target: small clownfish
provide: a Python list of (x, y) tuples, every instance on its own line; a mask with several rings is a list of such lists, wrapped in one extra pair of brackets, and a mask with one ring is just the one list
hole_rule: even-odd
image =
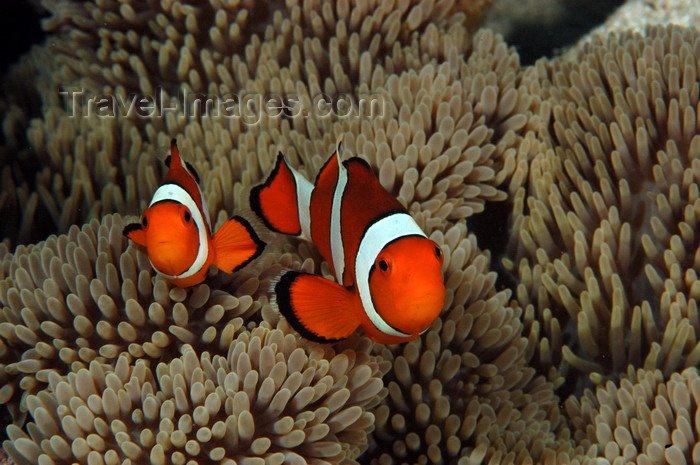
[(251, 190), (251, 207), (271, 230), (312, 240), (330, 266), (337, 279), (337, 283), (322, 277), (298, 271), (286, 271), (272, 282), (272, 302), (295, 330), (308, 339), (320, 342), (334, 342), (350, 335), (359, 326), (376, 342), (391, 344), (413, 340), (429, 327), (443, 309), (446, 289), (442, 273), (443, 255), (441, 249), (428, 238), (399, 202), (383, 188), (367, 163), (356, 157), (340, 162), (340, 138), (336, 150), (318, 174), (314, 185), (288, 165), (281, 152), (267, 181)]
[(122, 232), (125, 236), (140, 245), (146, 247), (151, 265), (170, 282), (179, 287), (192, 286), (203, 282), (211, 264), (226, 272), (236, 271), (260, 255), (265, 245), (245, 219), (235, 216), (225, 222), (212, 237), (209, 213), (199, 186), (199, 177), (191, 165), (182, 161), (174, 138), (170, 153), (165, 162), (169, 169), (161, 184), (155, 192), (149, 206), (142, 215), (141, 222), (127, 225)]

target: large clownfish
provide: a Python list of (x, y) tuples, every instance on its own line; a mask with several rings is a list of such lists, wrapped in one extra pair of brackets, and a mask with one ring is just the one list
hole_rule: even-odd
[(271, 230), (312, 240), (330, 266), (337, 279), (336, 283), (319, 276), (297, 271), (286, 271), (272, 283), (273, 302), (281, 313), (302, 336), (320, 342), (331, 342), (347, 337), (359, 326), (376, 342), (391, 344), (413, 340), (425, 331), (440, 313), (444, 305), (445, 287), (441, 269), (443, 258), (441, 249), (429, 239), (397, 200), (383, 188), (367, 163), (356, 157), (340, 162), (340, 139), (336, 150), (320, 171), (314, 185), (287, 164), (282, 153), (278, 155), (275, 167), (266, 181), (251, 191), (251, 207)]
[(165, 162), (169, 169), (162, 183), (155, 192), (149, 206), (142, 215), (141, 222), (127, 225), (122, 233), (136, 243), (146, 248), (152, 266), (169, 281), (179, 287), (192, 286), (203, 282), (211, 264), (226, 272), (233, 272), (243, 267), (261, 253), (265, 245), (259, 238), (249, 223), (243, 218), (236, 216), (226, 221), (212, 237), (209, 213), (199, 186), (199, 177), (191, 165), (182, 161), (174, 138), (170, 153)]

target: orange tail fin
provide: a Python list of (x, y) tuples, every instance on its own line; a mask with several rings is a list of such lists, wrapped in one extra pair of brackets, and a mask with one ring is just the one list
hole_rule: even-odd
[(280, 276), (278, 281), (274, 285), (274, 293), (273, 303), (296, 331), (306, 338), (318, 342), (334, 342), (347, 337), (359, 326), (360, 322), (357, 318), (354, 309), (354, 297), (347, 289), (336, 283), (319, 276), (296, 271), (288, 271)]
[(282, 153), (280, 151), (274, 168), (265, 182), (255, 187), (251, 191), (250, 200), (251, 208), (262, 220), (269, 229), (285, 234), (298, 235), (302, 233), (299, 217), (298, 196), (297, 187), (294, 173), (287, 164)]
[(232, 272), (241, 268), (260, 255), (266, 244), (260, 239), (247, 221), (239, 216), (235, 216), (224, 223), (214, 235), (212, 240), (213, 246), (216, 256), (215, 262), (213, 264), (223, 271)]

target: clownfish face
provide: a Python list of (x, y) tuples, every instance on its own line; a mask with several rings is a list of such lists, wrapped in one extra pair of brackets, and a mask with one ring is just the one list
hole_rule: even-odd
[(153, 205), (144, 212), (142, 219), (142, 227), (145, 232), (148, 255), (153, 267), (162, 273), (173, 276), (179, 275), (188, 269), (196, 259), (199, 245), (199, 233), (189, 208), (178, 202), (170, 201), (163, 201)]
[(418, 236), (405, 236), (385, 246), (377, 256), (370, 277), (369, 284), (372, 300), (379, 315), (392, 327), (415, 338), (435, 320), (443, 308), (445, 295), (445, 287), (441, 267), (443, 263), (443, 255), (441, 250), (432, 240)]

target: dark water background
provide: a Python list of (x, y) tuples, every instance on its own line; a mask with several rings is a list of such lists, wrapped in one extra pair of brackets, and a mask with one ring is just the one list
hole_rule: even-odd
[(42, 42), (45, 36), (41, 28), (40, 19), (46, 12), (34, 7), (25, 1), (13, 0), (0, 0), (0, 47), (0, 74), (4, 72), (11, 64), (19, 60), (21, 56), (29, 50), (31, 45)]

